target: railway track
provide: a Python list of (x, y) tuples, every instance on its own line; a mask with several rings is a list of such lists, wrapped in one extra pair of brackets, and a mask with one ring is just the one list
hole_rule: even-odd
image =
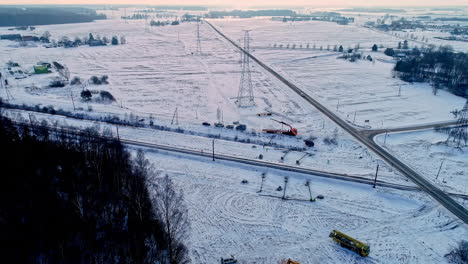
[(446, 193), (441, 190), (427, 180), (421, 175), (397, 158), (392, 155), (375, 143), (373, 139), (375, 135), (363, 132), (357, 129), (341, 118), (312, 97), (307, 94), (294, 84), (289, 81), (250, 53), (246, 51), (238, 44), (225, 35), (208, 21), (203, 21), (206, 23), (216, 32), (222, 37), (242, 52), (267, 71), (317, 109), (361, 143), (372, 151), (386, 162), (394, 167), (411, 180), (454, 215), (460, 219), (466, 224), (468, 224), (468, 210), (453, 199)]

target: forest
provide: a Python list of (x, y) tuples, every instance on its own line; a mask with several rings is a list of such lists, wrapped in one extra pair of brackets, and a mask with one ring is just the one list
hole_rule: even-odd
[(431, 48), (423, 50), (421, 54), (410, 56), (397, 62), (394, 68), (394, 74), (406, 82), (428, 82), (432, 84), (436, 93), (437, 89), (446, 88), (451, 92), (456, 95), (468, 98), (468, 54), (460, 52), (454, 52), (452, 48), (448, 46), (442, 46), (437, 49)]
[(57, 24), (78, 23), (91, 22), (95, 20), (106, 19), (106, 16), (102, 14), (97, 14), (95, 10), (86, 8), (72, 7), (28, 7), (4, 6), (0, 8), (0, 26), (4, 27), (9, 26), (20, 26), (43, 25)]
[(28, 121), (28, 125), (16, 123), (5, 117), (0, 116), (0, 142), (2, 154), (2, 167), (0, 191), (0, 251), (3, 263), (157, 263), (165, 264), (189, 263), (188, 250), (184, 243), (189, 230), (182, 194), (177, 191), (170, 178), (158, 174), (140, 150), (133, 156), (110, 131), (99, 132), (99, 129), (88, 129), (81, 133), (71, 133), (52, 125), (43, 122)]

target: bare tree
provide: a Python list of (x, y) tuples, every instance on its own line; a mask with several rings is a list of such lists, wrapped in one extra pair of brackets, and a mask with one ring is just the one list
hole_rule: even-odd
[(157, 179), (157, 184), (155, 190), (155, 194), (156, 196), (154, 200), (156, 214), (158, 215), (162, 222), (167, 234), (167, 241), (169, 252), (170, 264), (185, 264), (190, 262), (188, 255), (188, 250), (184, 244), (189, 232), (189, 223), (186, 217), (187, 215), (187, 209), (183, 201), (183, 196), (180, 191), (176, 191), (171, 179), (170, 179), (168, 175)]
[(447, 140), (448, 141), (451, 139), (456, 143), (459, 148), (462, 143), (463, 140), (464, 145), (467, 145), (468, 141), (468, 100), (467, 100), (463, 108), (464, 109), (454, 111), (452, 112), (455, 116), (457, 119), (457, 125), (453, 128), (451, 128), (449, 132), (449, 136)]

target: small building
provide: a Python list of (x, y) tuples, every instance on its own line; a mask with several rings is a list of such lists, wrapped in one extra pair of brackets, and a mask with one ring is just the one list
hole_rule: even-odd
[(45, 65), (36, 65), (35, 64), (34, 69), (35, 74), (45, 74), (49, 73), (49, 70), (47, 66)]

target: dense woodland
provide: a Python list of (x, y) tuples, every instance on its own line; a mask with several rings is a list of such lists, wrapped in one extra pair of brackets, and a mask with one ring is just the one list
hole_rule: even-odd
[(426, 49), (420, 54), (408, 57), (397, 62), (394, 68), (395, 74), (403, 80), (410, 82), (429, 82), (437, 89), (445, 87), (454, 94), (468, 98), (468, 54), (460, 52), (455, 52), (449, 47), (441, 47), (438, 49)]
[(105, 132), (106, 137), (99, 136), (96, 131), (91, 129), (81, 135), (73, 135), (46, 129), (38, 124), (33, 128), (15, 125), (8, 119), (0, 116), (0, 141), (2, 156), (2, 167), (0, 191), (0, 251), (3, 263), (159, 263), (163, 264), (188, 263), (187, 249), (183, 243), (188, 231), (183, 200), (180, 193), (176, 192), (169, 177), (158, 177), (140, 150), (134, 159), (118, 140), (112, 138), (109, 132)]
[(85, 8), (71, 7), (9, 7), (5, 6), (0, 8), (0, 26), (4, 27), (7, 26), (19, 26), (42, 25), (58, 24), (77, 23), (90, 22), (101, 19), (106, 19), (106, 16), (102, 14), (97, 14), (95, 10)]

